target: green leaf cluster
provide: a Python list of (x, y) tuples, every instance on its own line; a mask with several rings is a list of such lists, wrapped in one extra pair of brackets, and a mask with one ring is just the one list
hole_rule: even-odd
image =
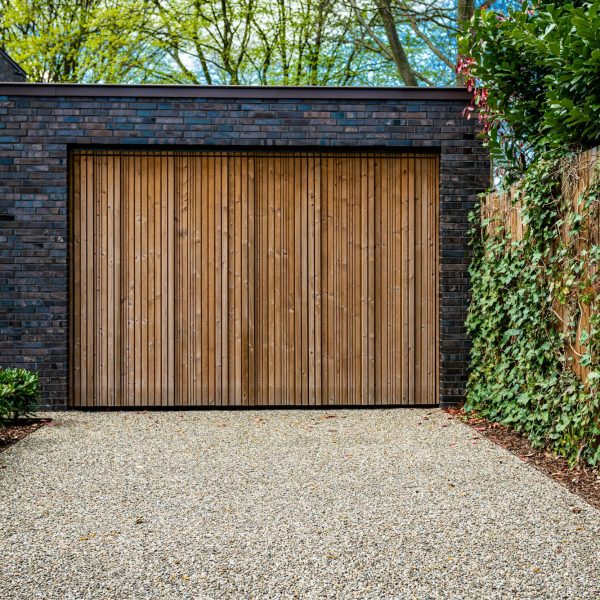
[(0, 424), (5, 424), (10, 421), (23, 416), (29, 416), (34, 413), (37, 408), (37, 400), (39, 392), (39, 377), (37, 373), (24, 369), (18, 369), (8, 368), (6, 369), (0, 369)]
[(12, 58), (22, 66), (31, 82), (92, 83), (146, 83), (150, 73), (156, 80), (167, 67), (163, 53), (153, 45), (147, 33), (152, 24), (147, 0), (0, 0), (0, 46), (9, 52)]
[[(569, 164), (569, 157), (551, 153), (532, 164), (520, 184), (517, 198), (522, 206), (522, 218), (527, 225), (524, 239), (512, 239), (500, 226), (492, 236), (481, 226), (479, 212), (472, 215), (475, 256), (470, 268), (472, 296), (467, 325), (473, 340), (471, 372), (468, 384), (466, 408), (494, 421), (499, 421), (528, 436), (535, 446), (548, 448), (565, 457), (573, 464), (579, 462), (596, 465), (600, 462), (600, 246), (591, 243), (590, 227), (596, 227), (600, 197), (600, 180), (597, 176), (579, 199), (581, 209), (575, 215), (569, 202), (562, 195), (561, 181)], [(568, 349), (578, 336), (586, 351), (579, 361), (590, 370), (588, 380), (583, 382), (574, 374)], [(581, 331), (578, 316), (582, 306), (589, 306), (592, 316), (589, 328)], [(557, 307), (569, 309), (561, 312), (572, 315), (566, 324), (561, 321)], [(566, 236), (560, 232), (568, 221), (570, 234)]]
[(484, 111), (490, 127), (489, 144), (495, 159), (513, 168), (523, 170), (533, 156), (555, 148), (591, 148), (600, 142), (600, 2), (546, 2), (532, 4), (527, 2), (503, 15), (497, 11), (483, 9), (476, 12), (468, 32), (459, 41), (459, 52), (475, 60), (469, 68), (479, 87), (487, 91)]

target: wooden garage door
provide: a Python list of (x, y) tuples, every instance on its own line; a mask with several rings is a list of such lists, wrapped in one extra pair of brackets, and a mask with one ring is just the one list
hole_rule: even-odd
[(95, 152), (73, 152), (71, 162), (72, 281), (71, 332), (72, 406), (232, 406), (437, 404), (438, 343), (437, 245), (438, 215), (438, 161), (435, 155), (395, 154), (213, 152)]

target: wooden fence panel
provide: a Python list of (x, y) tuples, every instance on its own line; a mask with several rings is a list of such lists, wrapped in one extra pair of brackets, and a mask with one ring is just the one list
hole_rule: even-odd
[(438, 358), (438, 161), (435, 155), (351, 153), (145, 152), (82, 151), (73, 153), (71, 169), (72, 267), (71, 320), (72, 406), (241, 406), (417, 404), (437, 404)]
[[(510, 234), (513, 239), (523, 239), (526, 229), (521, 215), (522, 206), (518, 198), (518, 184), (514, 184), (508, 191), (501, 193), (490, 193), (484, 199), (481, 206), (481, 216), (489, 235), (495, 236), (502, 232)], [(599, 149), (595, 148), (579, 154), (566, 166), (560, 183), (563, 199), (567, 204), (568, 212), (583, 215), (584, 207), (580, 200), (590, 184), (598, 169)], [(580, 363), (581, 356), (586, 353), (586, 346), (580, 343), (581, 332), (589, 329), (591, 314), (590, 305), (581, 303), (576, 317), (577, 327), (576, 340), (568, 344), (566, 350), (573, 371), (585, 382), (590, 370)], [(592, 217), (593, 221), (586, 224), (590, 235), (584, 238), (579, 236), (571, 240), (569, 223), (565, 222), (561, 227), (560, 235), (565, 243), (574, 243), (578, 252), (600, 244), (600, 215), (597, 211)], [(567, 333), (568, 325), (574, 317), (566, 306), (556, 302), (553, 308), (560, 322), (563, 331)]]

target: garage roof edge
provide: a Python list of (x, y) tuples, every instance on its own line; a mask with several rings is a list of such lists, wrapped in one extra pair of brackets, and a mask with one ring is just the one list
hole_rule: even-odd
[(255, 99), (309, 99), (332, 100), (423, 100), (427, 101), (454, 100), (467, 102), (471, 96), (466, 88), (458, 87), (323, 87), (243, 86), (212, 86), (178, 85), (73, 84), (14, 83), (0, 84), (0, 96), (82, 97), (106, 97), (159, 98), (163, 99), (178, 98)]

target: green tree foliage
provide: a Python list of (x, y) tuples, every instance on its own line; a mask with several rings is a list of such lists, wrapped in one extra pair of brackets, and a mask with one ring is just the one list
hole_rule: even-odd
[(401, 0), (348, 0), (356, 18), (358, 35), (355, 42), (394, 67), (397, 75), (405, 85), (453, 85), (456, 79), (455, 70), (457, 48), (456, 37), (460, 30), (461, 24), (472, 16), (475, 2), (468, 0), (432, 0), (420, 2)]
[(496, 159), (509, 167), (522, 171), (535, 154), (559, 147), (588, 148), (600, 143), (600, 1), (587, 2), (541, 2), (533, 7), (527, 3), (503, 13), (484, 9), (476, 12), (468, 32), (459, 40), (460, 52), (471, 58), (464, 68), (476, 89), (476, 104), (487, 123), (490, 147)]
[(154, 11), (154, 26), (147, 33), (173, 62), (172, 80), (181, 83), (212, 84), (313, 85), (347, 85), (366, 81), (365, 76), (370, 58), (358, 51), (350, 35), (351, 22), (347, 11), (336, 11), (336, 0), (277, 0), (270, 2), (255, 0), (199, 1), (195, 0), (151, 0), (150, 10)]
[(46, 82), (145, 82), (153, 72), (160, 72), (162, 59), (161, 54), (142, 33), (144, 22), (147, 18), (141, 0), (48, 0), (0, 0), (0, 47), (5, 47), (16, 61), (23, 66), (31, 81)]
[(472, 0), (51, 0), (0, 0), (0, 43), (27, 71), (32, 81), (63, 82), (235, 84), (290, 85), (436, 85), (455, 83), (456, 39), (460, 20), (468, 17), (475, 5)]

